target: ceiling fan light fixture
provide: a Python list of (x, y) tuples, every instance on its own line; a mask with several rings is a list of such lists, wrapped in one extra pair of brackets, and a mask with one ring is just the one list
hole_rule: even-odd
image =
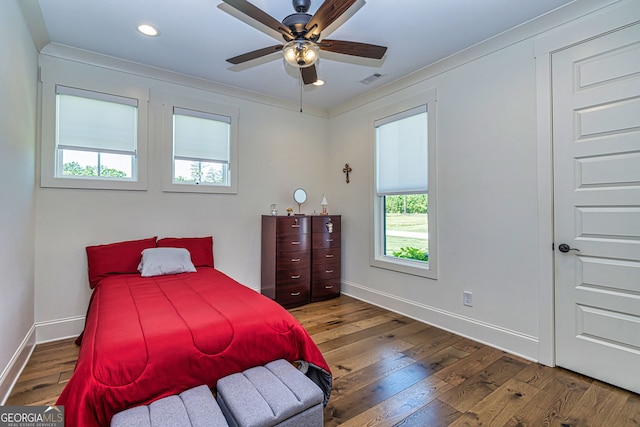
[(314, 65), (318, 58), (319, 48), (314, 42), (302, 39), (296, 39), (298, 40), (293, 40), (285, 44), (283, 48), (284, 59), (292, 66), (300, 68), (304, 68)]

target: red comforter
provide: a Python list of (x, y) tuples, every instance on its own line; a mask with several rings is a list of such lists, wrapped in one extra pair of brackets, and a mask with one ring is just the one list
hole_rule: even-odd
[(325, 404), (331, 389), (331, 376), (328, 365), (317, 347), (303, 327), (281, 306), (212, 268), (198, 268), (198, 272), (148, 278), (137, 275), (123, 275), (102, 279), (94, 291), (87, 316), (84, 334), (75, 372), (56, 403), (65, 406), (66, 426), (71, 427), (108, 426), (114, 414), (129, 407), (149, 403), (159, 398), (178, 393), (202, 383), (214, 388), (218, 378), (281, 358), (291, 361), (304, 360), (311, 365), (308, 375), (325, 391)]

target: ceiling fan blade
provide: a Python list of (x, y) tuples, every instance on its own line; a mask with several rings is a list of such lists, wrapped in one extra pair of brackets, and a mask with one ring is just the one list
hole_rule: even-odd
[(224, 12), (248, 25), (275, 39), (276, 40), (280, 41), (284, 38), (279, 32), (257, 21), (245, 14), (227, 4), (228, 3), (220, 2), (217, 7)]
[(350, 8), (358, 0), (325, 0), (323, 4), (319, 8), (309, 21), (306, 26), (309, 33), (308, 38), (312, 36), (320, 34), (324, 29), (336, 20)]
[(365, 4), (365, 0), (356, 0), (356, 2), (343, 14), (337, 19), (322, 29), (322, 36), (323, 38), (327, 37), (342, 25), (349, 19), (357, 13)]
[(228, 62), (235, 65), (239, 64), (271, 54), (282, 50), (284, 45), (275, 45), (268, 47), (249, 52), (226, 60)]
[(302, 79), (305, 85), (311, 84), (316, 82), (318, 80), (316, 67), (315, 64), (305, 68), (300, 68)]
[(222, 0), (227, 4), (258, 22), (276, 31), (289, 39), (293, 39), (294, 37), (290, 30), (287, 28), (280, 22), (265, 12), (246, 0)]
[(337, 53), (375, 59), (382, 59), (386, 52), (387, 47), (383, 46), (357, 42), (337, 40), (329, 40), (325, 39), (318, 43), (321, 50)]

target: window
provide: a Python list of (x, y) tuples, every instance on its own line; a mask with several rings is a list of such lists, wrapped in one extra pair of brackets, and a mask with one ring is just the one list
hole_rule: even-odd
[(197, 111), (174, 107), (173, 122), (174, 155), (173, 176), (173, 183), (182, 183), (229, 186), (229, 142), (231, 118)]
[(136, 158), (137, 138), (137, 100), (123, 97), (58, 86), (56, 90), (56, 160), (55, 177), (84, 179), (137, 180)]
[(435, 130), (435, 96), (422, 99), (422, 105), (405, 109), (405, 104), (378, 113), (374, 119), (374, 189), (373, 224), (374, 244), (372, 258), (372, 265), (412, 274), (435, 278), (435, 196)]
[(171, 135), (165, 142), (165, 151), (170, 154), (169, 162), (165, 162), (165, 191), (219, 193), (236, 193), (236, 162), (237, 154), (235, 131), (237, 112), (227, 107), (219, 106), (200, 100), (184, 98), (178, 99), (174, 98), (165, 103), (165, 135)]
[(147, 190), (146, 168), (147, 164), (147, 121), (149, 90), (143, 87), (135, 77), (122, 73), (83, 65), (45, 56), (41, 58), (42, 97), (41, 140), (41, 187), (123, 190)]

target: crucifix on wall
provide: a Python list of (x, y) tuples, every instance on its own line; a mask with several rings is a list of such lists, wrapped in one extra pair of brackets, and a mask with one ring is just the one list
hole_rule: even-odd
[(343, 173), (347, 174), (346, 175), (346, 183), (349, 183), (350, 181), (349, 177), (349, 173), (352, 172), (352, 168), (350, 167), (348, 163), (346, 163), (344, 168), (343, 169)]

